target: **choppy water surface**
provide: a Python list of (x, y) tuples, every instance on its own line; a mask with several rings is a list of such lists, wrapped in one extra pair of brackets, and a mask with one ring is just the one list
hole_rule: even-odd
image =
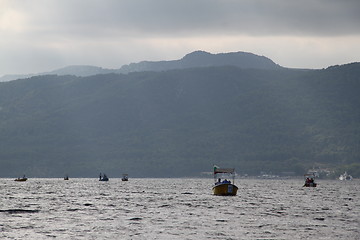
[(71, 179), (67, 181), (59, 179), (30, 179), (26, 182), (15, 182), (11, 179), (0, 179), (0, 239), (174, 239), (342, 239), (360, 239), (360, 180), (345, 182), (320, 180), (317, 188), (302, 188), (303, 180), (236, 180), (239, 190), (237, 196), (231, 197), (213, 196), (211, 191), (213, 179), (131, 179), (127, 182), (123, 182), (119, 179), (112, 179), (108, 182), (100, 182), (95, 179)]

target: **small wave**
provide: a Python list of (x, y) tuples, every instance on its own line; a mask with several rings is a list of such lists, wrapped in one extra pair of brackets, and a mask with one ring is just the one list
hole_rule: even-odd
[(158, 207), (160, 208), (167, 207), (171, 207), (170, 206), (169, 204), (165, 204), (160, 206)]
[(58, 192), (51, 191), (47, 191), (49, 192), (45, 192), (45, 194), (56, 194)]
[(228, 220), (221, 219), (217, 219), (216, 222), (228, 222)]
[(195, 193), (187, 192), (183, 192), (185, 193), (180, 193), (186, 195), (191, 195)]
[(75, 208), (70, 208), (68, 209), (67, 210), (67, 211), (72, 212), (78, 211), (81, 209)]
[(27, 213), (35, 213), (40, 212), (40, 210), (36, 210), (22, 209), (7, 209), (5, 210), (0, 210), (0, 212), (2, 212), (12, 214)]

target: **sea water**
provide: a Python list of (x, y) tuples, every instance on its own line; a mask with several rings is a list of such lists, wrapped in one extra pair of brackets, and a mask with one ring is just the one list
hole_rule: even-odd
[(237, 179), (235, 183), (239, 188), (237, 196), (212, 196), (213, 179), (131, 179), (127, 182), (110, 177), (109, 182), (101, 182), (96, 179), (72, 178), (68, 181), (60, 179), (30, 179), (25, 182), (16, 182), (11, 179), (0, 179), (0, 239), (203, 239), (360, 239), (360, 180), (351, 181), (319, 180), (317, 188), (303, 188), (303, 179), (285, 180), (271, 180)]

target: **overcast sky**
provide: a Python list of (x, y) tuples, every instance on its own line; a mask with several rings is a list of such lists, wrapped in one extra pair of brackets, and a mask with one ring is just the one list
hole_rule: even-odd
[(332, 65), (360, 61), (360, 0), (183, 0), (0, 0), (0, 74), (35, 73), (53, 70), (69, 65), (92, 65), (108, 68), (118, 68), (125, 64), (147, 60), (153, 61), (178, 59), (195, 50), (202, 50), (213, 53), (244, 51), (266, 56), (282, 66), (301, 68), (323, 68)]

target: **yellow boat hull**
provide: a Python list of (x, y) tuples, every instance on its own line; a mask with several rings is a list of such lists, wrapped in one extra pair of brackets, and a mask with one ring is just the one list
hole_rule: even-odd
[(213, 190), (214, 195), (227, 196), (235, 196), (237, 193), (238, 187), (230, 183), (224, 183), (222, 184), (214, 185)]

